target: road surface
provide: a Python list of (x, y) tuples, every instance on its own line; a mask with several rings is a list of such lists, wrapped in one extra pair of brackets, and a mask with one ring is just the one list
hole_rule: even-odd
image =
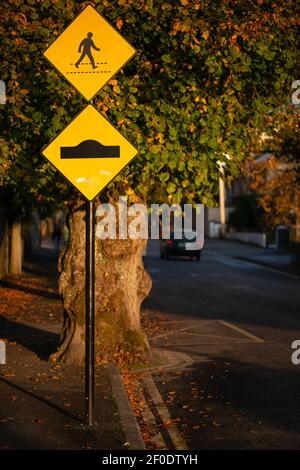
[[(180, 430), (186, 439), (190, 449), (300, 449), (300, 367), (291, 363), (291, 343), (300, 338), (300, 281), (295, 277), (236, 259), (240, 255), (241, 245), (232, 242), (220, 241), (206, 241), (200, 262), (183, 259), (160, 260), (158, 254), (158, 243), (150, 243), (145, 259), (145, 265), (153, 280), (152, 292), (143, 305), (150, 315), (162, 317), (168, 326), (167, 331), (152, 340), (152, 345), (186, 353), (194, 359), (194, 364), (188, 368), (155, 374), (156, 384)], [(256, 251), (252, 248), (243, 246), (242, 250)]]

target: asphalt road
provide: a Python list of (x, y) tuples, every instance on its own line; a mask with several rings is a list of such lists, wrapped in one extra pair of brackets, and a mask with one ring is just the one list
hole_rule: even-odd
[(185, 369), (165, 372), (156, 375), (155, 380), (173, 418), (177, 420), (179, 428), (186, 439), (190, 449), (300, 449), (300, 366), (291, 364), (292, 341), (300, 338), (300, 279), (236, 259), (241, 250), (255, 253), (255, 248), (242, 246), (231, 242), (207, 241), (200, 262), (181, 259), (161, 260), (158, 256), (158, 244), (150, 244), (145, 261), (145, 265), (153, 280), (152, 293), (143, 306), (154, 316), (159, 315), (167, 324), (166, 332), (152, 339), (152, 345), (183, 352), (193, 357), (194, 365)]

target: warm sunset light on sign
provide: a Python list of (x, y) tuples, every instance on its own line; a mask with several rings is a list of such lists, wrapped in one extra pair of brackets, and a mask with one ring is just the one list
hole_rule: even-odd
[(120, 33), (99, 13), (92, 6), (88, 5), (75, 19), (45, 51), (44, 55), (69, 82), (88, 100), (92, 99), (95, 94), (132, 58), (136, 51)]
[(88, 105), (43, 151), (43, 155), (85, 196), (88, 200), (92, 200), (137, 154), (137, 149), (101, 114), (92, 105)]

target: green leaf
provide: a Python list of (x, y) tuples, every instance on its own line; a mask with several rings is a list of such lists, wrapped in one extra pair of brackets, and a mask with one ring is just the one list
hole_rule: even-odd
[(209, 138), (210, 137), (206, 134), (201, 134), (200, 138), (199, 139), (200, 144), (203, 144), (207, 142)]
[(166, 183), (164, 182), (168, 181), (169, 177), (170, 177), (169, 173), (165, 172), (163, 174), (162, 172), (159, 176), (160, 181)]
[(161, 55), (163, 56), (161, 57), (164, 62), (169, 63), (170, 63), (172, 59), (171, 58), (170, 54), (163, 54), (165, 55)]
[(168, 184), (166, 189), (169, 194), (171, 194), (175, 192), (176, 190), (176, 185), (174, 183), (170, 183)]
[(161, 151), (161, 147), (158, 145), (154, 145), (150, 147), (149, 150), (152, 154), (157, 154)]

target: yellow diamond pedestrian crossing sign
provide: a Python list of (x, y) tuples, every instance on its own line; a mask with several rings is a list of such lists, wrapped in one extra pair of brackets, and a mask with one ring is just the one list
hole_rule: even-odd
[(87, 100), (91, 100), (100, 89), (132, 58), (136, 51), (122, 35), (97, 11), (89, 4), (73, 21), (47, 49), (44, 54), (50, 62)]
[(132, 159), (137, 155), (138, 151), (102, 114), (98, 112), (94, 106), (89, 104), (71, 122), (42, 152), (45, 157), (89, 200), (93, 200)]

